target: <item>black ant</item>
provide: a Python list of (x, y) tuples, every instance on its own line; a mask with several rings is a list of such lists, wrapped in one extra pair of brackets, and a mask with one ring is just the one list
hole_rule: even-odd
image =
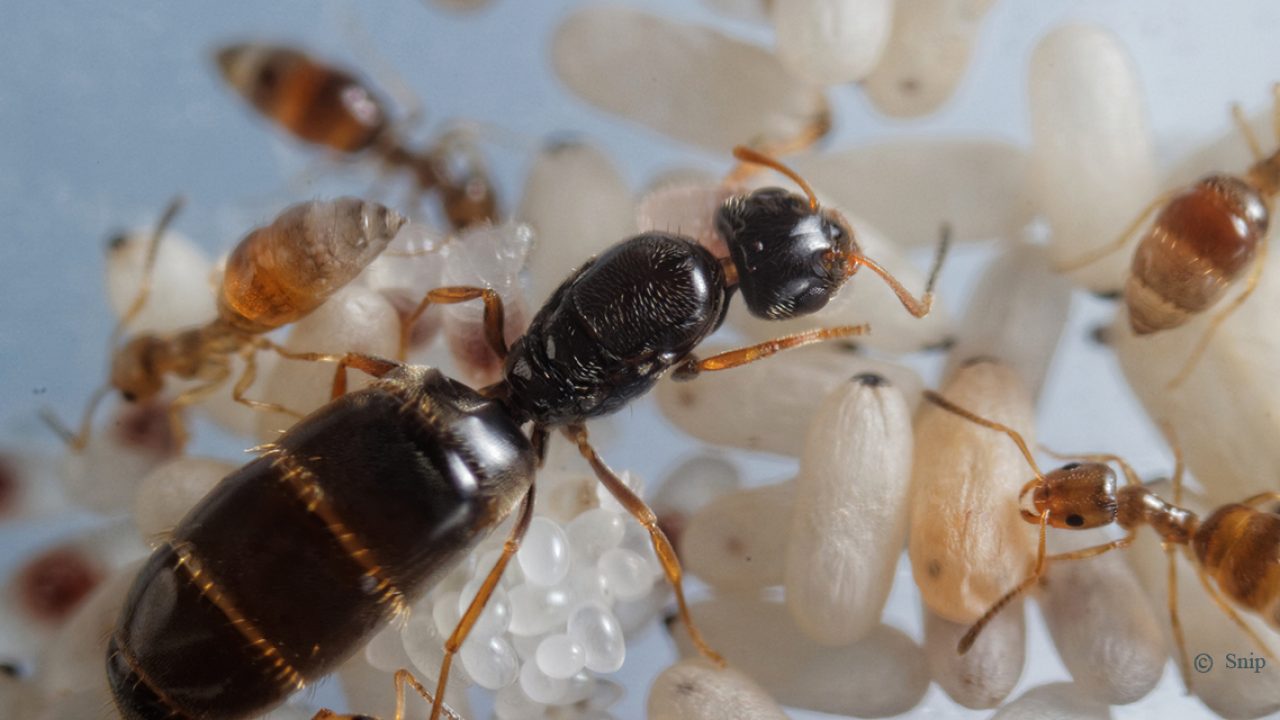
[[(946, 244), (942, 244), (925, 294), (918, 300), (860, 252), (842, 216), (819, 206), (813, 192), (793, 172), (764, 155), (739, 147), (737, 158), (774, 167), (797, 180), (807, 197), (772, 187), (726, 201), (716, 218), (732, 253), (721, 261), (690, 238), (662, 232), (637, 234), (590, 260), (565, 280), (509, 349), (503, 339), (503, 304), (494, 290), (470, 287), (440, 288), (427, 293), (415, 315), (433, 303), (483, 300), (487, 340), (505, 363), (503, 380), (476, 391), (431, 369), (359, 354), (306, 356), (312, 360), (337, 362), (332, 401), (263, 448), (262, 456), (230, 475), (192, 511), (139, 573), (111, 639), (106, 665), (116, 704), (127, 718), (182, 716), (230, 718), (261, 711), (329, 671), (380, 625), (441, 577), (524, 499), (501, 554), (448, 640), (434, 699), (406, 670), (396, 674), (397, 720), (403, 717), (405, 683), (433, 702), (432, 719), (439, 717), (451, 662), (474, 625), (531, 523), (535, 476), (553, 429), (568, 437), (614, 497), (646, 527), (694, 643), (708, 659), (724, 664), (691, 622), (682, 588), (680, 563), (650, 508), (611, 470), (590, 443), (585, 421), (618, 410), (650, 389), (668, 369), (683, 378), (749, 363), (788, 348), (866, 333), (865, 325), (812, 330), (700, 359), (692, 353), (721, 323), (734, 291), (740, 289), (752, 313), (780, 320), (818, 310), (862, 264), (885, 277), (914, 316), (927, 315)], [(348, 366), (379, 379), (364, 390), (345, 395)]]

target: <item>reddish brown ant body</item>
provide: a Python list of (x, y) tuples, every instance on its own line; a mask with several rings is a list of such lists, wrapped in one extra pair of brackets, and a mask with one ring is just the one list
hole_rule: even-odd
[(386, 105), (372, 89), (355, 75), (289, 46), (250, 42), (227, 45), (217, 51), (216, 60), (225, 82), (256, 109), (296, 138), (347, 156), (372, 155), (388, 168), (407, 171), (420, 193), (436, 192), (447, 220), (456, 228), (497, 220), (498, 212), (496, 194), (475, 151), (457, 134), (447, 133), (429, 147), (422, 149), (411, 148), (389, 120)]
[[(1189, 678), (1189, 659), (1177, 612), (1175, 585), (1175, 548), (1183, 547), (1196, 569), (1203, 586), (1219, 607), (1271, 658), (1267, 645), (1247, 626), (1223, 597), (1260, 615), (1272, 628), (1280, 631), (1280, 514), (1259, 508), (1280, 501), (1280, 492), (1266, 492), (1219, 508), (1203, 518), (1180, 505), (1183, 468), (1179, 452), (1174, 478), (1174, 501), (1169, 503), (1144, 486), (1131, 466), (1120, 457), (1108, 454), (1081, 455), (1080, 460), (1043, 474), (1021, 435), (1011, 428), (973, 414), (932, 391), (925, 390), (924, 399), (974, 423), (1005, 433), (1017, 444), (1036, 476), (1022, 487), (1020, 501), (1030, 495), (1032, 509), (1021, 508), (1023, 518), (1039, 526), (1039, 543), (1036, 564), (1031, 574), (993, 604), (959, 641), (958, 652), (965, 653), (991, 619), (1044, 575), (1049, 562), (1089, 558), (1131, 545), (1140, 526), (1151, 526), (1165, 546), (1169, 561), (1169, 612), (1184, 678)], [(1127, 532), (1121, 539), (1057, 555), (1046, 555), (1046, 528), (1085, 529), (1104, 527), (1115, 523)], [(1109, 462), (1117, 463), (1124, 472), (1126, 483), (1120, 487)]]

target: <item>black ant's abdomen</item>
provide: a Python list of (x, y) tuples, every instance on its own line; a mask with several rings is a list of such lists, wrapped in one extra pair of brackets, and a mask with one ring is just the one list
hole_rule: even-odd
[(722, 323), (730, 295), (722, 265), (710, 252), (688, 238), (663, 232), (648, 232), (618, 243), (579, 269), (560, 286), (533, 319), (525, 335), (512, 347), (506, 362), (505, 379), (511, 388), (510, 399), (517, 413), (549, 426), (611, 413), (649, 390), (664, 372), (687, 354)]
[(503, 407), (433, 370), (405, 366), (370, 388), (339, 398), (299, 423), (257, 459), (228, 476), (188, 514), (140, 572), (126, 600), (108, 650), (107, 671), (117, 705), (126, 718), (191, 717), (228, 720), (259, 714), (307, 683), (331, 671), (387, 619), (400, 612), (502, 520), (531, 484), (535, 465), (528, 441)]

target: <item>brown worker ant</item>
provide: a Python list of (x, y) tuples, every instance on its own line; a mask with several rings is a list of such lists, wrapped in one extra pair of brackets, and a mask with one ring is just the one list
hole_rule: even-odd
[(355, 198), (342, 198), (331, 201), (312, 201), (291, 206), (279, 214), (272, 223), (249, 232), (230, 254), (217, 293), (217, 317), (206, 324), (171, 333), (143, 333), (116, 347), (123, 332), (147, 301), (158, 247), (166, 229), (182, 205), (179, 199), (171, 203), (149, 239), (142, 281), (137, 294), (111, 335), (112, 358), (109, 382), (94, 393), (84, 413), (78, 432), (72, 433), (47, 412), (44, 419), (77, 451), (86, 447), (95, 406), (114, 388), (129, 402), (147, 401), (160, 395), (167, 376), (200, 382), (174, 397), (168, 409), (174, 440), (180, 449), (187, 437), (181, 412), (184, 407), (200, 401), (223, 385), (232, 374), (231, 358), (238, 355), (245, 361), (245, 369), (233, 387), (234, 400), (251, 407), (299, 415), (285, 408), (244, 397), (256, 378), (255, 352), (266, 348), (287, 357), (292, 356), (263, 335), (306, 316), (346, 284), (383, 251), (407, 220), (387, 207)]
[[(337, 363), (331, 401), (263, 448), (261, 456), (227, 477), (187, 515), (138, 575), (110, 641), (107, 674), (117, 707), (128, 718), (173, 716), (237, 718), (260, 712), (331, 670), (386, 620), (398, 615), (519, 505), (519, 514), (496, 562), (448, 639), (434, 697), (405, 671), (396, 674), (397, 720), (402, 720), (406, 684), (432, 702), (432, 720), (444, 712), (443, 695), (452, 662), (515, 554), (532, 517), (536, 473), (553, 430), (568, 436), (604, 486), (646, 529), (693, 642), (705, 657), (723, 664), (692, 623), (683, 592), (681, 564), (652, 511), (601, 458), (590, 442), (585, 422), (621, 409), (646, 392), (670, 369), (682, 378), (743, 365), (786, 349), (866, 333), (864, 324), (812, 330), (700, 359), (693, 352), (721, 323), (734, 292), (740, 290), (753, 313), (780, 320), (820, 309), (862, 264), (883, 275), (913, 315), (927, 315), (945, 241), (923, 297), (915, 298), (859, 251), (851, 229), (839, 214), (821, 207), (803, 182), (805, 197), (774, 187), (729, 200), (717, 214), (731, 253), (722, 260), (690, 238), (663, 232), (646, 232), (620, 242), (582, 265), (563, 282), (509, 349), (504, 339), (502, 299), (491, 289), (459, 286), (431, 290), (416, 309), (421, 312), (432, 303), (483, 300), (487, 340), (505, 364), (502, 380), (476, 391), (429, 368), (358, 354), (298, 354), (294, 358)], [(346, 395), (346, 368), (355, 368), (378, 379), (372, 386)], [(795, 174), (770, 158), (739, 148), (737, 157)], [(323, 598), (323, 602), (297, 603), (299, 597)]]
[[(1150, 203), (1116, 241), (1059, 268), (1066, 271), (1082, 267), (1122, 248), (1153, 212), (1160, 211), (1137, 247), (1123, 293), (1132, 331), (1141, 336), (1181, 326), (1219, 301), (1230, 284), (1252, 265), (1243, 290), (1215, 315), (1178, 374), (1167, 384), (1170, 389), (1179, 386), (1194, 368), (1217, 329), (1255, 290), (1264, 266), (1274, 198), (1280, 191), (1280, 150), (1266, 155), (1237, 103), (1231, 110), (1255, 160), (1241, 176), (1222, 173), (1209, 174), (1190, 186), (1165, 192)], [(1280, 84), (1274, 86), (1274, 132), (1280, 141)]]
[(411, 148), (388, 119), (386, 105), (368, 85), (354, 75), (290, 46), (248, 42), (227, 45), (216, 51), (216, 61), (225, 82), (257, 110), (299, 140), (328, 148), (345, 156), (373, 156), (389, 169), (408, 171), (419, 194), (436, 193), (447, 221), (456, 229), (498, 219), (497, 197), (477, 152), (458, 132), (446, 133), (426, 149)]
[[(1169, 561), (1169, 614), (1183, 676), (1190, 683), (1189, 658), (1177, 613), (1175, 548), (1181, 546), (1192, 563), (1205, 590), (1226, 615), (1242, 629), (1268, 658), (1274, 659), (1266, 645), (1229, 604), (1227, 599), (1260, 615), (1273, 628), (1280, 630), (1280, 513), (1264, 511), (1261, 507), (1280, 500), (1280, 492), (1266, 492), (1220, 507), (1203, 518), (1181, 506), (1183, 462), (1175, 443), (1174, 502), (1166, 502), (1143, 484), (1132, 467), (1116, 454), (1089, 454), (1048, 473), (1042, 473), (1022, 436), (1010, 427), (976, 415), (928, 389), (923, 398), (967, 420), (1006, 434), (1018, 447), (1036, 476), (1020, 490), (1020, 504), (1030, 495), (1031, 508), (1021, 507), (1022, 518), (1039, 526), (1038, 550), (1033, 571), (991, 606), (967, 631), (958, 643), (958, 652), (966, 653), (992, 618), (1041, 578), (1050, 562), (1084, 559), (1131, 545), (1141, 525), (1148, 525), (1160, 536)], [(1086, 529), (1103, 527), (1114, 523), (1127, 532), (1123, 538), (1074, 551), (1046, 556), (1046, 528)], [(1116, 474), (1107, 463), (1116, 463), (1124, 472), (1125, 484), (1118, 488)]]

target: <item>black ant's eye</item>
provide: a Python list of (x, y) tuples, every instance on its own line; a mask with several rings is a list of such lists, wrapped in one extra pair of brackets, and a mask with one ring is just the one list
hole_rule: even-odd
[(125, 401), (132, 403), (137, 401), (137, 397), (135, 393), (128, 391), (122, 391), (122, 396)]
[(1084, 518), (1078, 514), (1071, 514), (1066, 519), (1066, 525), (1073, 527), (1081, 527), (1084, 523)]
[(1061, 469), (1066, 470), (1072, 470), (1077, 468), (1081, 466), (1081, 464), (1077, 462), (1072, 462), (1063, 466)]

